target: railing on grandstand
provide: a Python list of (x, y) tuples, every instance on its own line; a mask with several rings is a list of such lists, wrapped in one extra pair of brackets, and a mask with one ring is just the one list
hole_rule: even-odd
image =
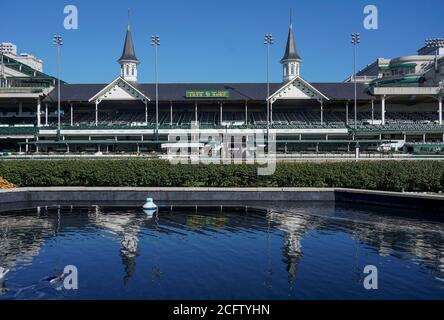
[[(438, 128), (437, 113), (433, 112), (386, 112), (386, 125), (381, 125), (380, 114), (376, 113), (372, 117), (376, 120), (371, 122), (372, 116), (370, 112), (359, 112), (358, 117), (358, 130), (396, 130), (400, 131), (419, 130), (432, 130)], [(64, 117), (62, 127), (66, 129), (137, 129), (144, 128), (155, 129), (155, 116), (151, 113), (148, 118), (148, 123), (145, 123), (145, 114), (138, 112), (126, 112), (114, 114), (99, 114), (99, 121), (96, 127), (95, 117), (93, 113), (74, 114), (73, 126), (71, 126), (69, 117)], [(337, 112), (324, 112), (324, 123), (320, 123), (320, 112), (300, 111), (298, 112), (273, 112), (273, 121), (270, 127), (276, 129), (341, 129), (348, 128), (353, 129), (354, 122), (351, 118), (346, 124), (345, 113)], [(218, 112), (200, 112), (198, 116), (200, 128), (229, 128), (262, 129), (267, 127), (266, 112), (252, 112), (248, 114), (248, 121), (245, 120), (245, 114), (241, 112), (224, 112), (222, 124)], [(172, 122), (168, 112), (159, 113), (160, 129), (183, 128), (190, 128), (195, 119), (194, 112), (174, 112)], [(13, 127), (18, 125), (32, 126), (36, 125), (35, 113), (25, 117), (12, 116), (7, 112), (0, 112), (0, 127)], [(42, 126), (47, 128), (56, 128), (55, 117), (49, 117), (49, 126), (44, 126), (42, 114)]]

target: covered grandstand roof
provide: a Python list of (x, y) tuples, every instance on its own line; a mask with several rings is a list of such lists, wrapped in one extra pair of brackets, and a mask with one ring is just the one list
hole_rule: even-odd
[[(229, 92), (229, 96), (219, 100), (234, 101), (246, 101), (244, 100), (262, 101), (266, 101), (267, 83), (170, 83), (166, 84), (159, 84), (159, 101), (195, 101), (186, 97), (186, 91), (193, 90), (223, 90)], [(61, 100), (64, 102), (86, 102), (109, 84), (62, 84), (61, 89)], [(354, 99), (354, 83), (309, 83), (314, 87), (332, 100), (346, 101)], [(145, 84), (131, 83), (152, 100), (155, 96), (155, 84)], [(357, 87), (357, 96), (358, 100), (370, 100), (375, 98), (367, 91), (367, 85), (358, 82)], [(50, 93), (44, 100), (44, 102), (53, 102), (57, 101), (57, 90), (53, 89)], [(284, 85), (281, 83), (271, 83), (270, 87), (271, 95)]]

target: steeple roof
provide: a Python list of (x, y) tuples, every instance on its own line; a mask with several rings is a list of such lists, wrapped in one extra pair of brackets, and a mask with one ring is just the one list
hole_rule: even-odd
[(302, 60), (298, 53), (296, 48), (293, 30), (292, 23), (291, 12), (290, 15), (290, 23), (288, 36), (285, 53), (282, 59), (281, 58), (281, 63), (285, 61), (292, 60)]
[(128, 24), (128, 28), (126, 34), (123, 51), (121, 58), (117, 61), (120, 63), (129, 62), (133, 62), (138, 63), (139, 61), (136, 56), (133, 43), (131, 31), (130, 24)]

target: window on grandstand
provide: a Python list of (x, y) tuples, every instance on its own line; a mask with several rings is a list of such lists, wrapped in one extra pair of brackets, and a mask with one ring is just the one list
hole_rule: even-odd
[(415, 69), (414, 67), (410, 67), (405, 69), (405, 74), (415, 74)]
[(416, 71), (414, 67), (407, 67), (405, 68), (393, 69), (392, 72), (393, 75), (402, 75), (415, 74)]

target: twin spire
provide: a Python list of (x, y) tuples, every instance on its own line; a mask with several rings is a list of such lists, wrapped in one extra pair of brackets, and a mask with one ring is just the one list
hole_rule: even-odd
[(128, 11), (128, 24), (124, 45), (123, 52), (121, 58), (117, 61), (121, 64), (125, 62), (128, 62), (139, 63), (139, 61), (136, 56), (132, 38), (131, 29), (130, 17), (130, 13)]
[[(280, 62), (283, 66), (283, 82), (289, 81), (300, 75), (300, 64), (302, 60), (297, 51), (292, 23), (292, 12), (290, 8), (290, 22), (286, 48), (284, 55)], [(136, 56), (131, 32), (130, 13), (128, 11), (128, 25), (122, 55), (118, 61), (121, 66), (121, 77), (129, 81), (137, 81), (137, 65), (140, 63)]]
[(140, 63), (136, 56), (131, 32), (130, 15), (128, 11), (128, 25), (122, 55), (118, 61), (121, 66), (121, 72), (120, 76), (124, 79), (128, 81), (137, 82), (137, 65)]
[(297, 77), (299, 77), (300, 71), (300, 65), (302, 60), (297, 51), (294, 36), (292, 22), (292, 13), (290, 8), (290, 23), (287, 41), (286, 48), (284, 55), (280, 62), (283, 66), (283, 82), (287, 82), (292, 80)]
[(285, 53), (282, 59), (281, 58), (281, 63), (283, 63), (288, 60), (302, 60), (298, 53), (296, 48), (294, 35), (293, 31), (292, 20), (292, 12), (290, 8), (290, 23), (287, 41)]

